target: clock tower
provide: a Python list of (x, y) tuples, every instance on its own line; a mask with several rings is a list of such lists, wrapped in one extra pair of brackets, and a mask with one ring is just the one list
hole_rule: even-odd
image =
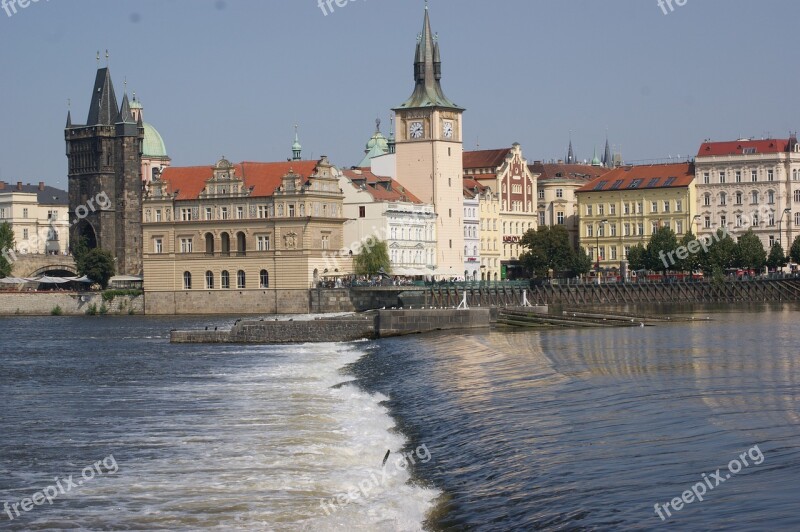
[(438, 37), (431, 32), (428, 8), (426, 4), (422, 34), (417, 39), (414, 73), (415, 85), (414, 92), (407, 101), (394, 110), (397, 118), (395, 127), (397, 180), (425, 202), (433, 205), (437, 216), (436, 228), (437, 250), (436, 261), (437, 269), (455, 277), (464, 275), (463, 173), (462, 116), (464, 109), (455, 104), (445, 96), (440, 85), (441, 65)]

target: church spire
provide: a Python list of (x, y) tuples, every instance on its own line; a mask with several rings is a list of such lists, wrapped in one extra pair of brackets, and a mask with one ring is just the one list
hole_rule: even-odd
[(292, 160), (297, 161), (301, 160), (302, 147), (299, 141), (298, 127), (300, 126), (295, 125), (295, 137), (294, 142), (292, 145)]
[(414, 73), (415, 85), (414, 94), (399, 108), (442, 107), (463, 110), (447, 98), (444, 94), (440, 84), (442, 70), (438, 36), (432, 32), (431, 27), (428, 6), (426, 2), (422, 32), (418, 35), (415, 56)]
[(564, 161), (568, 164), (575, 164), (576, 160), (574, 156), (573, 145), (572, 146), (571, 133), (569, 142), (568, 153), (566, 157), (566, 161)]
[(115, 123), (135, 123), (132, 112), (131, 113), (130, 103), (128, 98), (127, 93), (125, 93), (123, 99), (122, 105), (116, 118)]
[(611, 152), (609, 142), (607, 134), (606, 136), (605, 147), (603, 156), (602, 161), (603, 166), (610, 168), (613, 164)]

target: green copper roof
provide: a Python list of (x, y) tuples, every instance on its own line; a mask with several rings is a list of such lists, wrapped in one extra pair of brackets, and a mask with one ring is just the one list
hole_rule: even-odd
[(385, 150), (381, 148), (376, 144), (370, 149), (363, 160), (359, 163), (358, 167), (361, 168), (370, 167), (372, 158), (384, 155), (388, 152), (388, 145)]
[(167, 157), (167, 153), (163, 139), (156, 129), (151, 125), (147, 123), (144, 123), (143, 157)]

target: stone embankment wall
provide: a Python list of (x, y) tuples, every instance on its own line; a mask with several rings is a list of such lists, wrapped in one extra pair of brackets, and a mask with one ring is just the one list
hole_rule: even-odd
[(456, 310), (381, 310), (377, 312), (378, 315), (376, 325), (379, 337), (387, 337), (443, 330), (484, 328), (490, 326), (490, 311), (487, 307), (482, 309)]
[(87, 293), (67, 292), (0, 292), (0, 315), (24, 315), (33, 316), (52, 315), (55, 308), (60, 308), (62, 315), (85, 315), (92, 306), (99, 312), (104, 303), (109, 315), (144, 314), (144, 296), (116, 296), (112, 301), (103, 301), (102, 294), (95, 292)]

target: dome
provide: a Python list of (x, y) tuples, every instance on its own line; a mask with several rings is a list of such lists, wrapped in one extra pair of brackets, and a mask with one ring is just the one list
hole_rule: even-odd
[(131, 110), (136, 109), (140, 109), (138, 110), (144, 109), (142, 105), (139, 101), (135, 99), (135, 95), (133, 100), (129, 102), (129, 107)]
[(385, 153), (388, 152), (388, 144), (387, 140), (379, 130), (375, 133), (366, 144), (366, 152), (370, 152), (374, 148), (376, 147), (381, 150)]
[(163, 139), (156, 129), (148, 123), (144, 123), (144, 130), (143, 153), (143, 157), (167, 157), (167, 153)]

